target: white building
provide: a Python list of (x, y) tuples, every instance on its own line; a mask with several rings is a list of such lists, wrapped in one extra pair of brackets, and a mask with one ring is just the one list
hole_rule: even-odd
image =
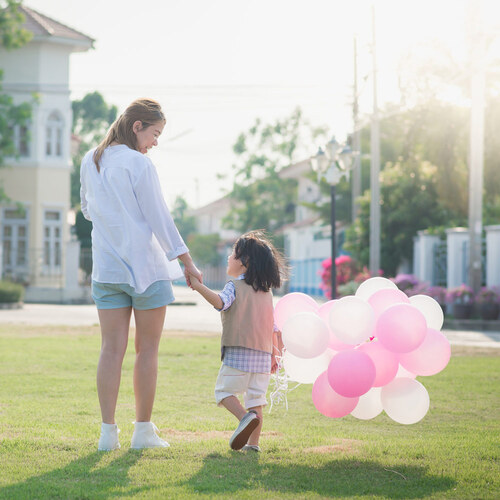
[[(58, 302), (78, 301), (83, 291), (78, 285), (78, 263), (79, 243), (71, 240), (67, 219), (70, 208), (70, 176), (72, 167), (70, 145), (72, 118), (69, 83), (69, 71), (70, 55), (74, 52), (88, 51), (93, 45), (93, 39), (25, 6), (19, 6), (25, 17), (24, 28), (32, 32), (34, 36), (29, 43), (19, 49), (11, 50), (0, 49), (0, 67), (3, 71), (3, 91), (13, 97), (15, 103), (32, 102), (32, 118), (28, 127), (17, 127), (14, 133), (20, 157), (8, 160), (6, 168), (0, 169), (0, 181), (12, 203), (0, 206), (0, 218), (2, 247), (1, 272), (2, 276), (16, 279), (27, 284), (26, 301), (38, 300)], [(21, 203), (25, 210), (19, 210), (17, 203)]]

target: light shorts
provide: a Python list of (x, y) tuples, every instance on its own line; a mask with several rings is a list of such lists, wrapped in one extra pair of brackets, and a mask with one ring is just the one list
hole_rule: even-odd
[(254, 407), (267, 405), (266, 395), (270, 379), (270, 374), (244, 372), (235, 368), (222, 364), (215, 386), (215, 398), (218, 405), (221, 406), (221, 401), (227, 397), (243, 394), (245, 407), (247, 410)]
[(143, 293), (139, 294), (128, 284), (100, 283), (92, 280), (92, 297), (98, 309), (114, 309), (126, 307), (132, 307), (138, 310), (147, 310), (162, 307), (172, 303), (175, 299), (172, 288), (171, 281), (165, 280), (157, 281), (150, 285)]

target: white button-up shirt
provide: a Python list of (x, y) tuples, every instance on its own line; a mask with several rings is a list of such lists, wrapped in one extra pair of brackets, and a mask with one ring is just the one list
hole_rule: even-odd
[(182, 277), (182, 271), (176, 258), (189, 251), (174, 223), (164, 199), (155, 167), (148, 157), (124, 145), (117, 145), (106, 148), (100, 160), (100, 173), (93, 160), (94, 149), (88, 152), (82, 160), (81, 169), (81, 207), (84, 217), (93, 222), (92, 237), (92, 249), (93, 263), (92, 280), (103, 283), (126, 283), (133, 287), (137, 293), (142, 293), (153, 283), (160, 280), (173, 280)]

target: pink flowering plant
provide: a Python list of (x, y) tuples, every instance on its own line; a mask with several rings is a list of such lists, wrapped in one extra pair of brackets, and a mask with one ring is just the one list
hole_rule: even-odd
[(475, 297), (476, 302), (482, 304), (500, 304), (500, 287), (482, 287), (478, 292)]
[(471, 287), (463, 284), (454, 288), (448, 289), (446, 297), (448, 303), (455, 304), (470, 304), (474, 303), (474, 293)]
[(423, 291), (423, 294), (427, 295), (431, 297), (435, 300), (441, 305), (444, 305), (446, 302), (446, 288), (439, 286), (432, 286)]
[[(342, 255), (335, 259), (336, 273), (336, 286), (343, 285), (353, 280), (359, 272), (355, 261), (350, 256)], [(322, 263), (322, 267), (318, 274), (321, 276), (321, 282), (320, 287), (328, 299), (331, 299), (332, 295), (331, 290), (331, 269), (332, 259), (327, 257)]]
[[(341, 255), (335, 259), (336, 271), (336, 278), (337, 292), (336, 296), (341, 296), (353, 294), (359, 285), (361, 283), (372, 276), (366, 266), (360, 269), (358, 263), (351, 257), (347, 255)], [(331, 291), (331, 258), (327, 258), (322, 263), (322, 267), (318, 273), (321, 277), (320, 287), (324, 294), (330, 300), (332, 296)], [(378, 275), (382, 276), (383, 272), (380, 270)]]
[(420, 281), (417, 277), (411, 274), (406, 274), (400, 273), (395, 277), (391, 279), (397, 286), (397, 287), (407, 295), (410, 296), (421, 294), (427, 289), (428, 284)]

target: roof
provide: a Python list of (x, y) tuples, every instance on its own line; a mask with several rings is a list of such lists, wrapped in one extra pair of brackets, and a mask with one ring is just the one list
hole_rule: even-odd
[(64, 43), (69, 43), (86, 50), (93, 46), (94, 39), (49, 17), (23, 5), (19, 5), (19, 10), (25, 17), (25, 21), (22, 27), (34, 34), (34, 39), (47, 39), (53, 41), (58, 41)]
[(231, 200), (227, 194), (222, 197), (215, 200), (201, 207), (196, 208), (189, 210), (189, 214), (194, 216), (203, 215), (216, 212), (220, 210), (227, 210), (230, 206)]
[(310, 160), (306, 159), (289, 165), (281, 169), (278, 174), (280, 178), (290, 178), (297, 179), (303, 176), (304, 174), (312, 171)]

